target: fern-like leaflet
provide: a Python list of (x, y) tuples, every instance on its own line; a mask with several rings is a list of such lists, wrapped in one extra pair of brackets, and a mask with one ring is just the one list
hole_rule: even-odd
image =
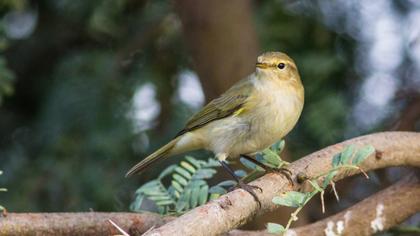
[[(185, 160), (181, 161), (179, 165), (172, 165), (168, 167), (160, 174), (158, 178), (147, 183), (140, 187), (136, 192), (136, 198), (131, 206), (131, 210), (136, 211), (143, 211), (142, 204), (146, 198), (154, 202), (160, 214), (168, 214), (172, 213), (179, 214), (184, 212), (197, 206), (205, 203), (209, 200), (217, 197), (225, 192), (224, 188), (222, 187), (231, 186), (236, 182), (230, 181), (225, 181), (215, 186), (210, 189), (209, 186), (205, 180), (213, 177), (216, 172), (215, 168), (221, 165), (211, 157), (208, 161), (198, 160), (190, 156), (186, 156)], [(164, 178), (170, 176), (171, 176), (170, 186), (167, 188), (162, 182)], [(221, 187), (224, 191), (219, 191)]]

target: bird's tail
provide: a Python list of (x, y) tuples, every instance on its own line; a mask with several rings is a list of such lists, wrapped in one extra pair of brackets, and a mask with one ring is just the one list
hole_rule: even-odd
[(125, 176), (128, 177), (143, 170), (152, 164), (160, 159), (168, 157), (172, 148), (176, 145), (179, 139), (179, 137), (177, 137), (153, 153), (148, 156), (144, 159), (131, 168), (126, 174)]

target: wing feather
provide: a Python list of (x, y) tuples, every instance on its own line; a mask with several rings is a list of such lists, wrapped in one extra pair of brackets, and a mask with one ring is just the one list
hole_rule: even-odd
[(253, 84), (249, 78), (246, 78), (235, 85), (228, 90), (222, 95), (220, 97), (213, 100), (204, 107), (197, 113), (190, 118), (186, 125), (184, 129), (180, 131), (177, 135), (178, 136), (196, 129), (201, 127), (213, 121), (221, 119), (228, 117), (232, 115), (239, 110), (242, 109), (248, 98), (251, 94)]

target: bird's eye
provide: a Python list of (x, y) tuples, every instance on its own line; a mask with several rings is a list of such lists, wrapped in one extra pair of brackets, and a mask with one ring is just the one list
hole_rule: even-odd
[(284, 63), (280, 63), (276, 66), (280, 69), (284, 69), (285, 68), (285, 64)]

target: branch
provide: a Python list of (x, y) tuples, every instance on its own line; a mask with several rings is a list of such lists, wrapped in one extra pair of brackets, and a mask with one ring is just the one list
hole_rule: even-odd
[[(341, 212), (327, 218), (314, 223), (293, 229), (288, 231), (285, 235), (314, 236), (333, 235), (371, 235), (379, 231), (388, 229), (400, 223), (410, 216), (420, 211), (420, 198), (412, 196), (420, 196), (420, 182), (419, 177), (414, 174), (410, 174), (395, 184), (385, 189)], [(263, 231), (249, 231), (233, 230), (227, 235), (232, 236), (264, 236), (273, 235)]]
[[(149, 231), (144, 235), (219, 235), (234, 229), (247, 222), (257, 215), (269, 211), (275, 210), (278, 206), (271, 203), (272, 197), (280, 195), (283, 191), (298, 190), (303, 186), (297, 183), (292, 187), (283, 176), (274, 173), (270, 173), (250, 183), (263, 189), (263, 193), (257, 192), (258, 197), (262, 204), (260, 209), (251, 195), (242, 189), (238, 189), (204, 205), (196, 208), (159, 228)], [(341, 151), (346, 145), (353, 144), (357, 146), (368, 145), (373, 145), (377, 151), (365, 160), (361, 167), (366, 171), (392, 166), (411, 166), (420, 167), (420, 133), (408, 132), (384, 132), (363, 136), (330, 146), (294, 162), (288, 168), (293, 172), (293, 180), (298, 175), (315, 176), (327, 171), (331, 168), (332, 157)], [(357, 174), (358, 170), (346, 170), (338, 173), (334, 179), (336, 181)], [(384, 206), (386, 212), (389, 206)]]
[[(240, 189), (231, 192), (203, 206), (194, 209), (182, 216), (172, 221), (172, 217), (163, 217), (150, 213), (139, 214), (133, 213), (40, 213), (36, 214), (24, 213), (9, 213), (7, 217), (0, 217), (0, 235), (32, 235), (36, 232), (41, 235), (111, 235), (120, 233), (108, 222), (109, 218), (130, 235), (140, 235), (152, 227), (163, 226), (146, 233), (146, 235), (218, 235), (240, 226), (259, 214), (276, 209), (278, 206), (271, 203), (271, 199), (284, 191), (299, 190), (302, 186), (296, 182), (293, 188), (283, 176), (272, 173), (268, 174), (251, 183), (262, 188), (264, 193), (257, 193), (262, 205), (260, 210), (253, 198), (246, 192)], [(366, 159), (361, 167), (366, 171), (392, 166), (409, 166), (420, 167), (420, 133), (408, 132), (385, 132), (359, 137), (331, 146), (309, 155), (291, 164), (289, 168), (293, 173), (294, 180), (299, 175), (315, 176), (331, 168), (331, 160), (334, 154), (342, 151), (343, 147), (350, 144), (361, 145), (372, 144), (378, 152)], [(364, 209), (363, 218), (356, 217), (360, 204), (377, 204), (371, 199), (381, 199), (383, 206), (382, 214), (385, 218), (384, 229), (394, 225), (410, 214), (409, 210), (418, 211), (420, 206), (419, 199), (412, 196), (419, 196), (418, 183), (413, 176), (396, 185), (385, 190), (347, 210), (353, 212), (348, 224), (355, 225), (351, 230), (369, 230), (370, 224), (376, 211), (371, 211)], [(334, 223), (344, 219), (345, 213), (340, 213), (331, 218), (306, 226), (294, 229), (300, 232), (321, 233), (330, 220)], [(335, 181), (358, 173), (348, 170), (337, 174)], [(407, 207), (405, 198), (411, 196), (412, 207)], [(413, 185), (417, 185), (417, 190), (412, 189)], [(389, 217), (390, 212), (396, 213)]]
[[(14, 213), (8, 214), (7, 218), (0, 219), (0, 235), (28, 235), (34, 232), (38, 232), (43, 235), (112, 235), (117, 233), (114, 227), (107, 223), (108, 219), (115, 220), (120, 227), (131, 235), (139, 235), (145, 232), (152, 226), (159, 226), (172, 219), (168, 217), (164, 218), (155, 214), (113, 213), (48, 213), (42, 214)], [(325, 230), (332, 230), (338, 234), (340, 233), (347, 234), (346, 230), (350, 228), (352, 234), (362, 235), (374, 233), (373, 232), (371, 223), (377, 218), (376, 210), (379, 205), (389, 206), (382, 213), (381, 217), (384, 229), (388, 229), (397, 224), (416, 212), (420, 211), (420, 198), (413, 198), (413, 196), (420, 196), (420, 179), (416, 176), (411, 174), (397, 183), (340, 213), (312, 224), (297, 228), (291, 230), (287, 235), (311, 236), (324, 235)], [(251, 231), (233, 230), (227, 235), (232, 236), (266, 236), (273, 235), (263, 231)], [(343, 225), (342, 231), (338, 232), (338, 225)], [(333, 228), (328, 228), (328, 222), (333, 222), (329, 223)]]
[(121, 233), (107, 220), (111, 220), (114, 222), (126, 232), (133, 236), (142, 234), (153, 227), (159, 227), (173, 218), (169, 217), (163, 217), (159, 215), (150, 213), (136, 214), (138, 213), (108, 213), (90, 212), (88, 213), (8, 213), (6, 217), (0, 217), (0, 235), (18, 235), (22, 236), (29, 235), (43, 235), (49, 236), (50, 235), (116, 235)]

